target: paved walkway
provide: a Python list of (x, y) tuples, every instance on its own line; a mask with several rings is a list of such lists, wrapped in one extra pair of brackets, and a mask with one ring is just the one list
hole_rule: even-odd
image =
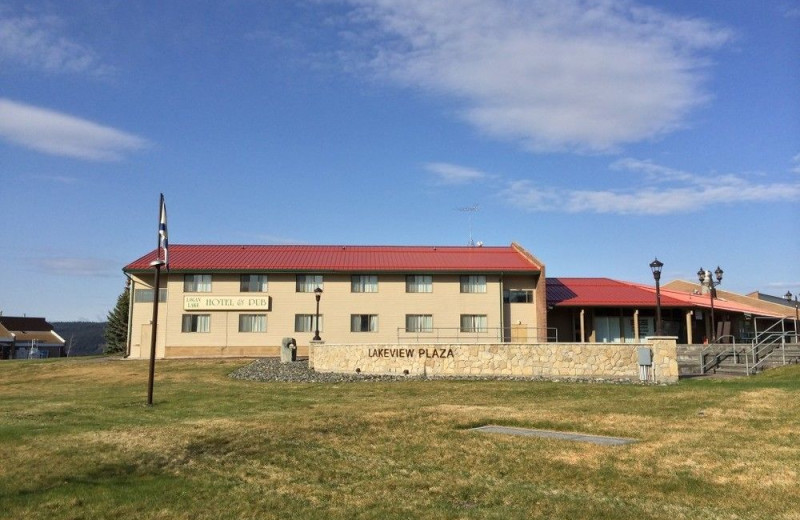
[(600, 436), (574, 433), (568, 433), (555, 431), (512, 427), (491, 425), (482, 426), (473, 429), (473, 430), (486, 433), (496, 433), (512, 435), (540, 437), (591, 443), (610, 446), (623, 445), (639, 442), (637, 440), (628, 438)]

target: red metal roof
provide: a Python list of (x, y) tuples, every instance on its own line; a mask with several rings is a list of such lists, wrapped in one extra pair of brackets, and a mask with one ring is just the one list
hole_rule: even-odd
[[(549, 306), (561, 307), (655, 307), (655, 287), (604, 278), (551, 278), (547, 281), (547, 300)], [(668, 308), (710, 308), (711, 304), (709, 295), (691, 294), (661, 288), (661, 306)], [(770, 313), (756, 307), (718, 297), (714, 299), (714, 307), (719, 310), (763, 316), (775, 317), (779, 315)]]
[[(601, 306), (610, 307), (643, 306), (655, 306), (655, 298), (654, 291), (638, 285), (605, 278), (548, 278), (547, 283), (547, 297), (548, 305), (561, 306)], [(665, 307), (678, 307), (685, 306), (684, 302), (666, 296), (662, 293), (661, 304)]]
[[(518, 272), (537, 273), (543, 268), (521, 249), (513, 245), (505, 247), (408, 246), (324, 246), (302, 245), (178, 245), (169, 246), (169, 269), (175, 271), (266, 271), (321, 272), (381, 272), (385, 271), (418, 272)], [(156, 257), (156, 249), (122, 268), (126, 272), (146, 271), (151, 269), (150, 264)]]

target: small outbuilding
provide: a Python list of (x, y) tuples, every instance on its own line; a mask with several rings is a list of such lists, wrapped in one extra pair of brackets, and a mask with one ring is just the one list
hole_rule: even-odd
[(62, 357), (64, 353), (65, 340), (54, 331), (53, 326), (42, 317), (22, 317), (0, 316), (0, 359), (16, 359)]

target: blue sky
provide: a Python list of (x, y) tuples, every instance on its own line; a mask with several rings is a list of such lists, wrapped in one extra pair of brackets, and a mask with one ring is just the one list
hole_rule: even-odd
[(0, 182), (3, 208), (0, 309), (6, 315), (44, 316), (51, 320), (103, 320), (124, 287), (123, 266), (156, 246), (159, 192), (166, 194), (170, 243), (466, 245), (471, 237), (488, 245), (522, 244), (546, 264), (548, 276), (600, 276), (652, 284), (648, 263), (656, 256), (665, 263), (663, 279), (695, 279), (698, 267), (725, 269), (722, 288), (739, 292), (800, 293), (800, 95), (800, 1), (796, 0), (635, 0), (400, 0), (160, 2), (0, 1)]

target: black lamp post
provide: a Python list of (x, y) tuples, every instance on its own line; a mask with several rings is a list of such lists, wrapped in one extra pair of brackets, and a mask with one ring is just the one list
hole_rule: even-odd
[(656, 286), (656, 335), (661, 337), (662, 333), (661, 303), (660, 300), (660, 283), (661, 271), (664, 264), (657, 259), (657, 256), (649, 265), (652, 271)]
[[(798, 305), (798, 299), (797, 295), (794, 295), (795, 318), (794, 325), (795, 334), (796, 338), (795, 340), (797, 343), (798, 339), (797, 334), (798, 334), (797, 325), (798, 320), (800, 320), (800, 311)], [(783, 297), (791, 304), (793, 294), (789, 290)]]
[(319, 332), (319, 304), (323, 290), (318, 286), (314, 291), (316, 302), (316, 306), (315, 329), (315, 334), (312, 341), (322, 341)]
[(160, 259), (160, 249), (158, 249), (159, 258), (151, 262), (150, 266), (155, 269), (154, 284), (154, 297), (151, 333), (151, 344), (149, 364), (148, 383), (147, 405), (151, 407), (153, 403), (154, 373), (155, 369), (156, 343), (158, 322), (159, 294), (161, 268), (165, 265), (164, 261)]
[(697, 274), (698, 274), (698, 278), (701, 284), (708, 283), (709, 289), (711, 308), (711, 343), (716, 342), (716, 334), (714, 310), (714, 299), (716, 295), (715, 287), (721, 283), (724, 271), (718, 266), (714, 272), (716, 279), (716, 283), (713, 279), (710, 272), (701, 267)]

